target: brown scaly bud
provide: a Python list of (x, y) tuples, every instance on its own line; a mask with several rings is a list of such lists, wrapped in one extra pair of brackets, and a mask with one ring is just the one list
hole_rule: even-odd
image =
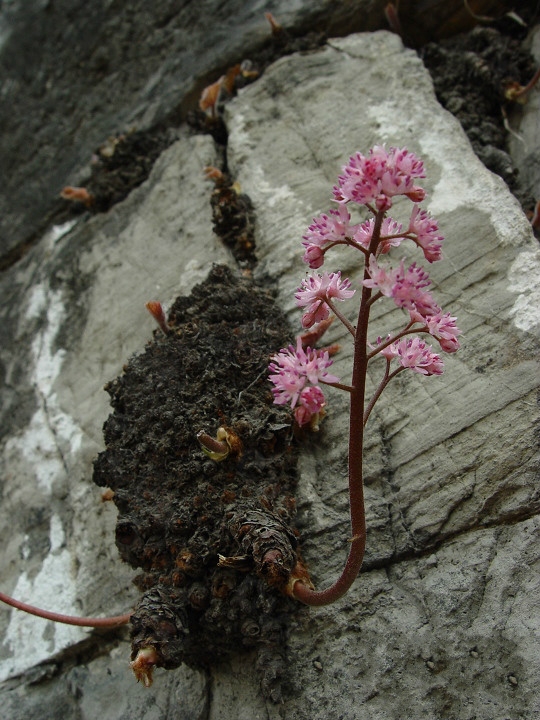
[(218, 554), (218, 567), (228, 568), (244, 572), (246, 572), (252, 569), (253, 563), (251, 556), (246, 555), (236, 556), (230, 556), (228, 557)]
[(241, 74), (244, 78), (252, 80), (259, 76), (259, 72), (253, 64), (251, 60), (245, 59), (240, 65)]
[(264, 579), (271, 585), (286, 592), (291, 576), (298, 564), (296, 551), (297, 543), (296, 537), (290, 528), (274, 513), (260, 509), (247, 509), (236, 514), (232, 519), (230, 527), (232, 533), (246, 554), (252, 556), (257, 574)]
[(153, 679), (153, 671), (159, 658), (158, 654), (153, 646), (146, 646), (139, 650), (135, 658), (130, 664), (133, 671), (138, 682), (142, 682), (145, 687), (148, 688), (152, 685)]
[(213, 577), (211, 589), (211, 593), (214, 598), (224, 599), (237, 587), (238, 583), (236, 572), (228, 569), (216, 571)]
[(403, 32), (401, 24), (398, 13), (398, 1), (396, 4), (389, 2), (384, 9), (384, 14), (391, 30), (395, 33), (401, 37), (403, 37)]
[(504, 87), (504, 95), (506, 100), (516, 102), (524, 105), (527, 101), (527, 93), (536, 85), (540, 78), (540, 67), (535, 73), (533, 77), (526, 86), (519, 85), (521, 84), (516, 81), (507, 81)]
[(206, 166), (203, 170), (206, 178), (215, 182), (216, 186), (220, 186), (224, 184), (226, 180), (226, 177), (222, 171), (217, 168), (213, 166)]
[(59, 195), (64, 199), (74, 202), (79, 202), (83, 204), (87, 207), (89, 207), (93, 204), (95, 199), (93, 195), (89, 193), (87, 189), (82, 187), (65, 186)]
[(154, 318), (163, 332), (167, 335), (170, 331), (170, 328), (167, 322), (166, 316), (162, 304), (158, 301), (150, 301), (146, 303), (146, 308)]
[(272, 33), (272, 35), (277, 36), (281, 35), (283, 32), (283, 27), (281, 26), (270, 12), (265, 12), (264, 15), (266, 19), (270, 24)]
[(219, 462), (225, 459), (230, 455), (232, 457), (240, 457), (242, 454), (242, 443), (238, 435), (228, 427), (220, 427), (217, 432), (216, 438), (213, 438), (202, 430), (197, 433), (197, 438), (205, 454), (213, 460)]
[(321, 321), (313, 326), (311, 330), (300, 335), (300, 340), (303, 348), (312, 347), (318, 342), (334, 321), (335, 317), (333, 315), (328, 318)]
[(221, 90), (225, 77), (226, 76), (221, 76), (217, 81), (204, 88), (199, 99), (199, 109), (213, 117), (217, 116), (217, 106)]
[(329, 356), (332, 356), (338, 353), (341, 349), (341, 345), (340, 345), (336, 343), (333, 344), (328, 346), (324, 346), (321, 350), (328, 353)]
[(298, 561), (290, 576), (287, 586), (284, 589), (284, 593), (294, 599), (294, 587), (297, 582), (301, 582), (306, 585), (312, 590), (315, 589), (308, 572), (302, 561)]
[(101, 498), (102, 502), (108, 502), (114, 499), (115, 493), (112, 489), (108, 488), (102, 493)]
[(235, 83), (237, 76), (242, 73), (241, 66), (242, 65), (238, 64), (228, 69), (225, 75), (222, 79), (222, 83), (221, 87), (228, 95), (232, 95), (235, 90)]

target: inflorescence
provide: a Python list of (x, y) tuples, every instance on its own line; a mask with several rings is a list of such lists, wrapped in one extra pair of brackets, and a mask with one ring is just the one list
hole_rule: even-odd
[[(341, 272), (312, 272), (301, 284), (295, 295), (297, 305), (304, 309), (301, 326), (312, 331), (299, 337), (296, 346), (291, 345), (273, 356), (269, 368), (275, 404), (291, 404), (297, 424), (317, 430), (327, 402), (321, 385), (332, 386), (350, 393), (349, 481), (353, 540), (346, 567), (338, 581), (326, 591), (317, 592), (298, 582), (295, 591), (296, 597), (310, 604), (327, 604), (342, 595), (354, 580), (360, 568), (364, 551), (365, 531), (362, 480), (363, 429), (375, 403), (390, 380), (405, 369), (424, 375), (440, 375), (444, 368), (442, 357), (422, 337), (431, 336), (445, 354), (459, 350), (459, 330), (454, 317), (440, 307), (428, 288), (431, 284), (427, 271), (415, 262), (407, 266), (404, 259), (393, 265), (382, 257), (409, 240), (421, 250), (426, 261), (432, 263), (441, 259), (443, 238), (436, 220), (419, 205), (427, 194), (415, 181), (425, 177), (424, 164), (416, 155), (406, 149), (375, 146), (366, 155), (356, 152), (344, 167), (332, 194), (337, 207), (315, 218), (303, 237), (304, 261), (313, 271), (323, 267), (328, 251), (339, 246), (356, 249), (360, 254), (364, 270), (360, 288), (354, 288), (351, 280), (342, 277)], [(328, 351), (306, 347), (306, 337), (319, 337), (332, 314), (341, 321), (354, 340), (354, 359), (351, 385), (346, 385), (328, 371), (333, 362)], [(389, 298), (406, 313), (405, 325), (400, 332), (368, 340), (368, 328), (371, 306), (381, 298)], [(368, 364), (381, 357), (387, 362), (379, 385), (370, 399), (364, 397)], [(387, 215), (398, 195), (414, 203), (407, 227)], [(361, 287), (361, 299), (356, 326), (338, 309), (337, 302), (350, 300)], [(361, 223), (353, 225), (349, 209), (354, 205), (365, 206), (372, 217)]]

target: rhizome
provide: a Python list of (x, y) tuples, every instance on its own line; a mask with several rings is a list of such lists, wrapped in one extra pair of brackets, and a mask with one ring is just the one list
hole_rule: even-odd
[[(170, 310), (167, 334), (158, 329), (142, 354), (132, 357), (121, 376), (107, 385), (114, 411), (104, 426), (106, 449), (95, 461), (94, 481), (112, 489), (119, 513), (115, 540), (123, 559), (142, 571), (134, 581), (143, 594), (131, 620), (132, 658), (143, 664), (147, 653), (150, 664), (172, 669), (182, 663), (202, 668), (242, 648), (256, 648), (263, 693), (277, 702), (280, 698), (280, 679), (284, 673), (287, 618), (299, 605), (285, 595), (286, 585), (297, 563), (296, 536), (294, 529), (296, 461), (289, 411), (274, 405), (266, 372), (270, 355), (290, 341), (290, 330), (270, 291), (248, 277), (236, 275), (225, 266), (215, 266), (204, 283), (195, 287), (190, 297), (179, 297)], [(228, 457), (218, 462), (206, 456), (196, 438), (200, 430), (213, 435), (220, 426), (239, 441)]]

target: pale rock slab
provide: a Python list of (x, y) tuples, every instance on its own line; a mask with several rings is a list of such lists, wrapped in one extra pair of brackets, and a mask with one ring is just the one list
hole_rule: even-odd
[[(144, 305), (149, 299), (160, 299), (166, 305), (206, 276), (213, 262), (231, 263), (229, 255), (213, 234), (208, 196), (211, 185), (203, 178), (202, 167), (217, 162), (211, 138), (183, 136), (159, 158), (148, 181), (105, 215), (83, 218), (78, 224), (50, 233), (28, 258), (2, 277), (3, 295), (12, 299), (2, 306), (2, 364), (7, 382), (2, 392), (2, 418), (0, 535), (5, 542), (1, 560), (3, 590), (30, 604), (73, 615), (110, 615), (126, 612), (137, 597), (130, 583), (133, 571), (120, 561), (114, 543), (115, 508), (100, 503), (100, 491), (91, 483), (93, 458), (103, 447), (101, 428), (110, 411), (104, 384), (118, 375), (124, 362), (150, 338), (155, 324)], [(2, 639), (1, 680), (17, 674), (89, 636), (87, 630), (45, 622), (2, 606), (0, 610), (0, 635)], [(18, 404), (25, 397), (24, 409)]]
[[(428, 75), (415, 53), (404, 49), (398, 37), (382, 32), (332, 40), (322, 51), (280, 60), (228, 107), (229, 166), (255, 205), (259, 227), (259, 272), (274, 277), (293, 326), (300, 332), (300, 312), (294, 306), (293, 292), (305, 272), (299, 240), (313, 216), (332, 207), (330, 190), (349, 155), (379, 142), (416, 151), (427, 162), (427, 207), (437, 218), (445, 238), (444, 261), (429, 268), (435, 295), (445, 310), (457, 315), (464, 334), (460, 353), (446, 357), (446, 372), (440, 379), (401, 375), (384, 393), (371, 421), (366, 450), (368, 541), (365, 570), (347, 597), (333, 607), (304, 615), (305, 633), (292, 632), (293, 674), (298, 683), (298, 699), (287, 703), (283, 718), (357, 717), (353, 708), (371, 718), (416, 717), (477, 717), (532, 716), (540, 667), (534, 651), (533, 632), (538, 632), (534, 539), (538, 540), (538, 456), (535, 435), (535, 392), (539, 381), (537, 282), (535, 270), (536, 245), (524, 214), (501, 180), (487, 171), (475, 156), (457, 121), (437, 104)], [(318, 586), (328, 585), (340, 570), (347, 548), (346, 454), (347, 400), (333, 393), (325, 429), (305, 450), (299, 501), (303, 548)], [(348, 382), (352, 349), (346, 331), (336, 322), (327, 338), (344, 346), (335, 363), (336, 374)], [(400, 313), (387, 302), (374, 307), (374, 338), (402, 327)], [(353, 255), (335, 252), (324, 266), (360, 281)], [(520, 597), (510, 624), (506, 597)], [(327, 668), (321, 673), (310, 665), (318, 656)], [(396, 203), (397, 220), (411, 208)], [(471, 650), (476, 665), (460, 666)], [(514, 672), (521, 677), (515, 687), (507, 678)], [(354, 323), (354, 300), (348, 318)], [(379, 374), (373, 365), (373, 388)]]

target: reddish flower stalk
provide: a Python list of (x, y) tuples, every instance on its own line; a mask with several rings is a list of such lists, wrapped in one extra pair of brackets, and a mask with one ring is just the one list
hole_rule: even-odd
[[(349, 484), (351, 531), (350, 547), (344, 568), (337, 580), (327, 589), (318, 591), (303, 579), (294, 579), (290, 594), (302, 602), (316, 606), (332, 603), (344, 595), (357, 577), (363, 561), (366, 542), (366, 529), (363, 488), (363, 453), (364, 427), (376, 402), (392, 378), (405, 369), (424, 375), (440, 375), (443, 370), (442, 359), (417, 334), (428, 334), (435, 338), (444, 352), (452, 353), (459, 349), (457, 319), (443, 312), (427, 289), (430, 283), (427, 272), (415, 263), (406, 268), (403, 260), (394, 269), (378, 261), (380, 257), (406, 241), (412, 241), (422, 252), (429, 263), (440, 260), (442, 240), (437, 222), (417, 205), (425, 198), (425, 190), (413, 184), (415, 178), (424, 177), (424, 164), (413, 154), (404, 149), (375, 146), (367, 157), (358, 152), (351, 157), (334, 189), (334, 197), (340, 208), (315, 218), (303, 237), (304, 261), (314, 270), (324, 263), (327, 251), (338, 246), (347, 246), (359, 250), (364, 264), (361, 299), (356, 328), (335, 305), (335, 301), (349, 300), (355, 293), (350, 280), (335, 272), (308, 276), (296, 293), (297, 305), (306, 309), (302, 318), (303, 328), (315, 328), (299, 338), (296, 350), (293, 345), (274, 356), (270, 365), (270, 380), (273, 384), (274, 401), (278, 404), (291, 403), (297, 424), (310, 426), (324, 415), (325, 397), (319, 385), (327, 385), (350, 392), (350, 412), (348, 480)], [(332, 363), (329, 353), (309, 348), (301, 339), (317, 340), (328, 325), (330, 312), (340, 320), (355, 342), (351, 385), (342, 383), (326, 370)], [(408, 321), (402, 330), (384, 340), (379, 337), (373, 345), (367, 340), (371, 307), (385, 297), (410, 314)], [(397, 195), (406, 196), (414, 205), (406, 230), (386, 215)], [(372, 397), (366, 398), (367, 365), (379, 357), (386, 359), (383, 375)], [(364, 205), (373, 217), (360, 225), (352, 225), (347, 203)], [(397, 361), (399, 366), (391, 371), (392, 361)]]
[(123, 615), (104, 618), (97, 618), (72, 616), (44, 610), (17, 600), (1, 592), (0, 593), (0, 600), (14, 608), (25, 612), (32, 615), (56, 622), (77, 626), (99, 628), (116, 627), (129, 623), (132, 612)]
[[(361, 301), (355, 337), (352, 382), (352, 388), (350, 392), (350, 411), (348, 472), (350, 515), (352, 536), (348, 556), (342, 573), (332, 586), (322, 591), (313, 590), (301, 581), (296, 582), (293, 591), (294, 597), (303, 603), (314, 606), (320, 606), (333, 603), (346, 593), (360, 572), (365, 552), (366, 538), (365, 504), (364, 500), (363, 477), (364, 410), (367, 369), (367, 337), (370, 309), (371, 288), (363, 286)], [(384, 216), (384, 212), (379, 212), (376, 217), (372, 241), (370, 246), (375, 248), (379, 241), (381, 224)], [(364, 272), (364, 280), (369, 279), (367, 267)]]

